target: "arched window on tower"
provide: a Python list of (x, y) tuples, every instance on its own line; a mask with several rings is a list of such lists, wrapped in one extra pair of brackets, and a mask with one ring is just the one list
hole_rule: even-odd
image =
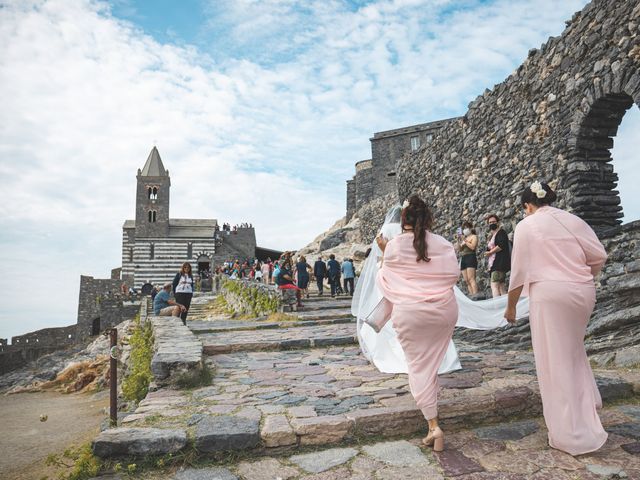
[(151, 199), (153, 194), (152, 187), (147, 187), (148, 200), (149, 199)]
[(153, 187), (152, 193), (151, 195), (151, 199), (153, 200), (157, 200), (158, 196), (158, 187)]
[(154, 243), (150, 243), (150, 259), (153, 260), (155, 256), (155, 247)]
[(190, 259), (191, 259), (193, 252), (193, 244), (192, 242), (188, 242), (187, 247), (187, 258)]
[(148, 212), (148, 221), (151, 222), (152, 222), (153, 214), (152, 216), (152, 212), (150, 209)]
[(157, 213), (156, 211), (152, 211), (152, 222), (155, 223), (156, 221), (156, 213)]

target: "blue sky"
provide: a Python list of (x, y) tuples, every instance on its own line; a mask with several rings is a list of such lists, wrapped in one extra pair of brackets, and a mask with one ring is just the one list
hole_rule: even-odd
[[(258, 243), (265, 247), (294, 249), (303, 246), (345, 214), (345, 181), (353, 175), (354, 162), (370, 157), (369, 139), (374, 132), (464, 114), (469, 101), (509, 75), (532, 49), (564, 30), (564, 22), (584, 6), (586, 0), (373, 0), (365, 3), (334, 0), (228, 0), (143, 1), (123, 0), (8, 0), (0, 11), (0, 82), (4, 102), (0, 114), (0, 175), (6, 180), (0, 193), (0, 289), (9, 301), (0, 312), (0, 338), (41, 328), (75, 323), (80, 273), (102, 278), (120, 264), (122, 222), (134, 215), (135, 171), (141, 167), (155, 143), (172, 178), (171, 216), (175, 218), (216, 218), (223, 223), (251, 222), (257, 227)], [(640, 120), (636, 107), (623, 121), (614, 150), (614, 166), (621, 175), (621, 195), (629, 219), (640, 217), (640, 201), (632, 186), (640, 182), (633, 158)]]

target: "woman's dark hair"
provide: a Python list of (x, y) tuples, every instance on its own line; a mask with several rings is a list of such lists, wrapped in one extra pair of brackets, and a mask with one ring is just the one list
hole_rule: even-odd
[(555, 192), (551, 189), (547, 183), (540, 182), (542, 187), (547, 194), (542, 198), (538, 198), (536, 193), (531, 190), (530, 186), (525, 188), (521, 196), (521, 204), (523, 208), (526, 202), (527, 203), (534, 205), (538, 207), (550, 205), (557, 200), (557, 196)]
[(426, 232), (430, 230), (433, 224), (433, 217), (432, 213), (423, 200), (416, 195), (409, 198), (409, 205), (401, 211), (401, 226), (404, 231), (404, 226), (411, 226), (414, 234), (413, 245), (417, 255), (416, 261), (424, 261), (429, 262), (428, 252), (428, 248), (426, 240)]
[(486, 217), (486, 221), (487, 221), (492, 218), (495, 218), (497, 223), (501, 222), (500, 221), (500, 218), (495, 214), (491, 214)]
[(462, 224), (462, 228), (469, 228), (472, 234), (476, 235), (477, 233), (473, 225), (470, 221), (464, 221)]
[[(191, 265), (189, 262), (184, 262), (180, 270), (180, 274), (183, 275), (190, 275), (192, 274), (192, 270)], [(188, 273), (187, 271), (188, 269)]]

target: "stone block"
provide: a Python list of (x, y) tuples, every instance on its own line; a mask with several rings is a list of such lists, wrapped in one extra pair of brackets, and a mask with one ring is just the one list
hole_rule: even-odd
[(174, 477), (174, 480), (238, 480), (238, 477), (225, 468), (215, 467), (199, 469), (191, 468), (178, 471)]
[(237, 470), (243, 479), (258, 480), (272, 480), (276, 479), (283, 480), (287, 480), (297, 476), (301, 473), (295, 468), (284, 465), (274, 458), (268, 458), (254, 462), (243, 462), (239, 464)]
[(312, 473), (319, 473), (345, 463), (357, 455), (358, 451), (352, 448), (336, 448), (307, 454), (293, 456), (289, 458), (290, 461), (302, 468), (306, 471)]
[(115, 428), (101, 432), (92, 444), (93, 453), (100, 458), (110, 458), (134, 455), (161, 455), (178, 452), (186, 446), (187, 442), (186, 431), (177, 429), (137, 428)]
[(400, 441), (379, 443), (363, 447), (364, 452), (368, 455), (378, 460), (390, 465), (401, 466), (412, 466), (428, 464), (429, 460), (418, 447), (406, 441), (402, 440)]
[(291, 424), (297, 436), (299, 436), (301, 445), (318, 445), (338, 443), (349, 437), (353, 434), (354, 421), (342, 415), (334, 415), (332, 416), (324, 416), (304, 418), (295, 418), (291, 420)]
[(483, 467), (475, 461), (467, 457), (461, 452), (459, 450), (451, 449), (446, 450), (435, 454), (436, 457), (442, 469), (447, 477), (454, 477), (484, 471)]
[(506, 423), (494, 426), (484, 427), (474, 430), (480, 439), (495, 440), (518, 440), (536, 432), (539, 428), (537, 423), (534, 421), (519, 421), (521, 422)]
[(426, 429), (426, 421), (421, 411), (411, 407), (382, 407), (380, 408), (371, 408), (349, 412), (345, 415), (349, 420), (353, 421), (355, 426), (355, 431), (358, 436), (363, 435), (382, 435), (389, 436), (414, 433)]
[(271, 415), (266, 417), (265, 421), (260, 433), (263, 442), (266, 447), (274, 447), (295, 445), (297, 442), (297, 437), (286, 416), (284, 415)]
[(607, 402), (619, 399), (629, 398), (633, 396), (633, 386), (623, 379), (615, 377), (606, 377), (596, 376), (596, 383), (600, 392), (603, 401)]
[(256, 447), (260, 443), (259, 422), (254, 419), (249, 419), (241, 417), (226, 415), (219, 416), (210, 416), (205, 418), (198, 423), (195, 434), (195, 446), (198, 451), (208, 453), (235, 450), (242, 450)]

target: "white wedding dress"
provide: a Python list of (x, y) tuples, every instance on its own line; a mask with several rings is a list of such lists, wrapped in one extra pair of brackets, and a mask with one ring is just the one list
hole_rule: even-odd
[[(407, 373), (407, 363), (395, 331), (390, 320), (378, 334), (363, 321), (381, 301), (382, 294), (375, 283), (382, 253), (374, 239), (370, 253), (364, 263), (361, 274), (356, 285), (351, 308), (353, 316), (357, 318), (357, 335), (361, 349), (365, 357), (383, 373)], [(492, 299), (472, 302), (458, 287), (453, 287), (459, 311), (456, 327), (460, 327), (479, 330), (487, 330), (505, 326), (508, 324), (503, 316), (507, 301), (507, 295)], [(395, 206), (389, 210), (380, 231), (385, 238), (390, 239), (401, 233), (400, 218), (400, 206)], [(461, 369), (457, 351), (453, 341), (451, 340), (438, 373), (441, 374)], [(528, 298), (521, 298), (517, 305), (518, 318), (528, 316), (529, 310)]]

